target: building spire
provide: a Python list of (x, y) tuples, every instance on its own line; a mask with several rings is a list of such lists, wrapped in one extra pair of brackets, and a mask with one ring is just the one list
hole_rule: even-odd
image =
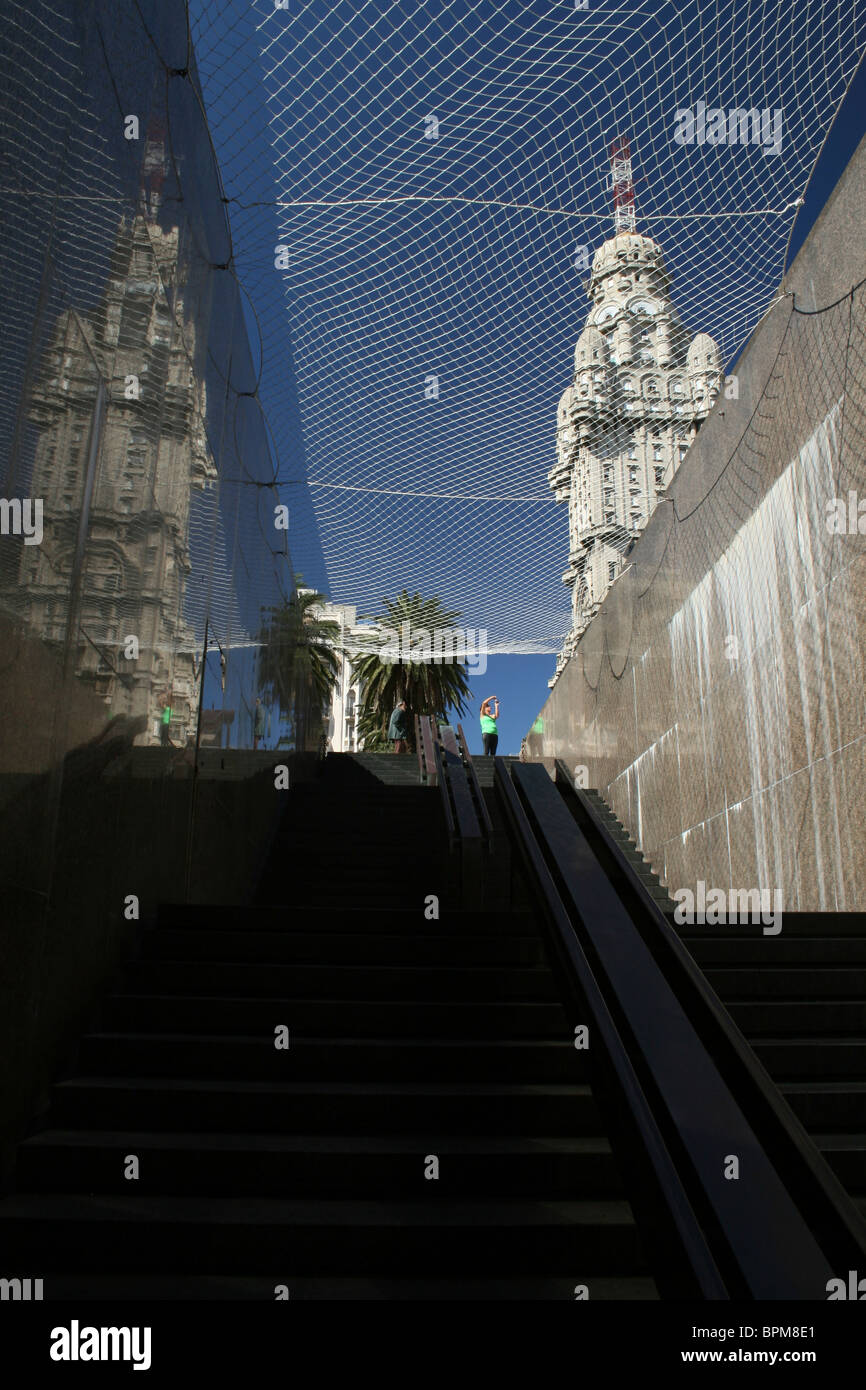
[(615, 234), (623, 232), (634, 232), (636, 228), (634, 190), (629, 139), (622, 137), (617, 137), (610, 146), (611, 171), (611, 185), (613, 193)]

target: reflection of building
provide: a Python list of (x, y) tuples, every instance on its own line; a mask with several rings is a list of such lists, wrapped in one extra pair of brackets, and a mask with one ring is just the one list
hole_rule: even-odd
[[(44, 502), (45, 534), (43, 545), (22, 551), (18, 606), (29, 626), (49, 643), (66, 641), (71, 590), (75, 674), (102, 695), (113, 714), (147, 715), (147, 742), (159, 742), (159, 718), (166, 702), (172, 707), (171, 739), (184, 744), (195, 731), (198, 696), (192, 631), (184, 619), (185, 582), (190, 568), (188, 541), (191, 490), (213, 485), (216, 473), (204, 433), (205, 390), (191, 367), (192, 325), (176, 326), (183, 321), (183, 284), (178, 269), (178, 232), (139, 214), (119, 227), (108, 282), (100, 306), (85, 316), (66, 310), (59, 319), (30, 403), (30, 416), (39, 428), (30, 492)], [(87, 517), (84, 555), (76, 594), (75, 559), (82, 513)], [(100, 380), (107, 384), (103, 408), (97, 399)], [(174, 312), (162, 287), (170, 282)]]
[(690, 340), (669, 297), (670, 283), (659, 244), (635, 230), (634, 199), (628, 142), (618, 139), (612, 148), (615, 232), (594, 255), (587, 289), (593, 303), (575, 350), (575, 375), (559, 402), (557, 425), (557, 461), (548, 478), (557, 500), (569, 502), (569, 564), (562, 580), (572, 588), (572, 626), (558, 660), (552, 686), (621, 569), (634, 538), (645, 526), (717, 395), (720, 381), (720, 353), (714, 341), (703, 333)]
[(368, 649), (369, 638), (378, 630), (374, 623), (357, 621), (357, 606), (327, 602), (315, 608), (316, 617), (324, 621), (334, 621), (340, 626), (339, 656), (339, 670), (327, 714), (327, 734), (329, 750), (335, 752), (354, 752), (364, 745), (358, 741), (358, 720), (363, 689), (352, 668), (352, 657)]

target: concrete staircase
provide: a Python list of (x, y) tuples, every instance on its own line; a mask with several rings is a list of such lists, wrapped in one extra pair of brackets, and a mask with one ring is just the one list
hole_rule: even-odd
[[(7, 1271), (44, 1277), (46, 1297), (272, 1298), (282, 1284), (293, 1299), (573, 1299), (578, 1284), (595, 1300), (656, 1297), (618, 1169), (593, 1098), (587, 1053), (578, 1052), (528, 900), (502, 912), (467, 915), (442, 905), (438, 920), (425, 914), (425, 902), (440, 890), (445, 854), (438, 791), (403, 781), (406, 760), (387, 755), (328, 756), (319, 782), (294, 789), (253, 907), (167, 907), (105, 1005), (99, 1025), (83, 1040), (76, 1072), (55, 1086), (45, 1128), (20, 1146), (17, 1193), (0, 1204), (0, 1231)], [(274, 1046), (280, 1027), (289, 1029), (289, 1048)], [(138, 1160), (138, 1178), (129, 1180), (130, 1155)]]
[(587, 791), (588, 796), (658, 905), (670, 916), (675, 929), (773, 1080), (859, 1209), (866, 1215), (866, 917), (860, 913), (783, 913), (780, 933), (766, 936), (760, 923), (676, 924), (672, 915), (676, 905), (598, 792)]
[(588, 788), (584, 794), (589, 799), (600, 818), (605, 828), (619, 847), (649, 894), (666, 914), (672, 914), (677, 905), (670, 896), (656, 873), (637, 847), (635, 842), (598, 792)]
[(679, 926), (679, 934), (755, 1052), (845, 1188), (866, 1217), (866, 922), (862, 913), (784, 913), (779, 935), (764, 935), (760, 925), (740, 924)]

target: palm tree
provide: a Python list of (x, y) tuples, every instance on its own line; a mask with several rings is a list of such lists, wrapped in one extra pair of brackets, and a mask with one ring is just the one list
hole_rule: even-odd
[[(380, 630), (368, 643), (377, 647), (354, 658), (353, 667), (362, 689), (359, 717), (359, 735), (363, 736), (365, 749), (372, 750), (387, 746), (387, 726), (392, 710), (401, 699), (406, 699), (410, 715), (429, 715), (444, 723), (449, 707), (462, 715), (465, 711), (465, 700), (471, 695), (464, 660), (435, 661), (421, 653), (416, 661), (411, 660), (414, 636), (424, 631), (429, 634), (453, 629), (461, 614), (444, 610), (438, 598), (424, 599), (418, 594), (411, 596), (405, 589), (395, 600), (383, 599), (383, 610), (373, 618)], [(392, 644), (392, 655), (400, 658), (388, 660), (386, 636), (389, 632), (399, 640)], [(403, 651), (403, 633), (408, 633), (410, 645), (409, 653)]]
[(328, 600), (320, 592), (302, 589), (302, 576), (296, 575), (296, 586), (290, 598), (282, 604), (265, 609), (257, 640), (260, 644), (259, 683), (261, 690), (278, 703), (283, 716), (292, 720), (296, 733), (306, 725), (305, 715), (309, 709), (313, 715), (312, 732), (318, 738), (317, 711), (326, 714), (339, 670), (339, 624), (321, 617), (321, 606)]

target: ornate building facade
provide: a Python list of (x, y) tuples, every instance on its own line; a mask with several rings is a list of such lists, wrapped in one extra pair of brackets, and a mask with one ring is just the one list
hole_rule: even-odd
[(557, 461), (547, 477), (557, 501), (568, 502), (569, 554), (563, 581), (572, 589), (572, 622), (549, 686), (553, 686), (613, 582), (625, 566), (627, 553), (654, 511), (719, 392), (722, 379), (720, 353), (713, 339), (702, 333), (692, 338), (683, 326), (670, 297), (670, 283), (661, 248), (653, 239), (636, 231), (628, 142), (616, 141), (612, 149), (616, 233), (595, 252), (587, 288), (592, 304), (575, 350), (573, 381), (560, 398), (557, 420)]
[(356, 752), (363, 749), (364, 741), (358, 730), (364, 685), (354, 668), (353, 659), (370, 651), (370, 642), (379, 630), (376, 623), (358, 618), (357, 605), (325, 602), (315, 608), (316, 617), (337, 623), (341, 629), (338, 647), (339, 669), (327, 709), (323, 711), (327, 747), (330, 752)]
[[(198, 708), (198, 668), (195, 633), (185, 617), (192, 493), (215, 486), (217, 472), (205, 432), (205, 385), (193, 369), (194, 331), (189, 323), (182, 332), (184, 286), (179, 261), (178, 230), (140, 212), (119, 226), (106, 291), (100, 304), (85, 316), (68, 309), (59, 315), (30, 404), (30, 418), (39, 430), (30, 491), (45, 502), (45, 538), (42, 546), (23, 550), (15, 604), (26, 624), (50, 645), (72, 645), (75, 677), (103, 699), (108, 713), (144, 717), (147, 727), (137, 742), (159, 743), (163, 708), (171, 708), (170, 739), (183, 747), (194, 732)], [(167, 284), (176, 299), (172, 306), (166, 294)], [(83, 520), (87, 529), (82, 553)]]

